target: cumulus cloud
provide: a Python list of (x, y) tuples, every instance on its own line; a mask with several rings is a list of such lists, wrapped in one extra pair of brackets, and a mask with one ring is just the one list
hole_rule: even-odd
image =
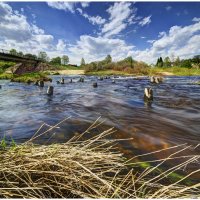
[(147, 17), (144, 17), (139, 23), (139, 25), (143, 26), (147, 25), (151, 23), (151, 15)]
[(44, 30), (33, 24), (28, 23), (27, 19), (25, 15), (19, 13), (12, 9), (12, 7), (5, 3), (1, 2), (0, 5), (0, 42), (1, 48), (9, 49), (11, 48), (15, 48), (18, 50), (24, 51), (25, 53), (29, 52), (36, 53), (41, 49), (51, 49), (53, 48), (52, 43), (54, 39), (55, 38), (51, 35), (47, 34), (46, 35)]
[(59, 39), (57, 44), (56, 47), (57, 51), (61, 51), (61, 52), (66, 50), (66, 46), (67, 46), (64, 40), (60, 39)]
[(195, 17), (191, 20), (194, 22), (199, 22), (200, 20), (200, 18)]
[(127, 56), (128, 52), (134, 48), (135, 47), (131, 45), (127, 45), (124, 40), (118, 39), (111, 39), (99, 36), (100, 37), (94, 37), (86, 35), (82, 35), (77, 43), (69, 48), (69, 50), (73, 56), (74, 56), (79, 60), (83, 57), (85, 58), (87, 62), (89, 62), (104, 59), (107, 54), (109, 54), (114, 58), (112, 59), (117, 60), (123, 58)]
[(61, 2), (56, 2), (50, 1), (52, 2), (47, 2), (48, 6), (59, 10), (70, 11), (68, 12), (74, 13), (75, 11), (75, 3), (73, 2), (63, 2), (65, 1)]
[(143, 60), (149, 63), (155, 62), (158, 57), (162, 56), (164, 57), (173, 55), (178, 56), (181, 58), (188, 58), (198, 54), (200, 54), (200, 45), (199, 41), (200, 37), (200, 21), (194, 24), (183, 27), (179, 26), (174, 26), (169, 29), (168, 33), (166, 32), (165, 34), (161, 34), (162, 36), (158, 39), (154, 41), (151, 41), (152, 45), (151, 47), (145, 50), (141, 51), (140, 50), (134, 51), (130, 51), (129, 54), (133, 56), (135, 59), (139, 60)]

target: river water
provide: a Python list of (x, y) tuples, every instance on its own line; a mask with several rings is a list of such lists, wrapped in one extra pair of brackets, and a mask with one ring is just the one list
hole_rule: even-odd
[[(158, 85), (150, 84), (148, 77), (111, 77), (111, 79), (105, 79), (101, 81), (95, 76), (86, 76), (84, 83), (78, 82), (80, 76), (65, 76), (65, 85), (55, 83), (62, 76), (53, 76), (53, 83), (46, 83), (44, 88), (40, 88), (32, 84), (16, 83), (5, 80), (0, 80), (0, 85), (2, 85), (2, 89), (0, 89), (0, 137), (6, 136), (8, 138), (12, 137), (15, 141), (20, 142), (25, 141), (30, 138), (43, 123), (53, 125), (65, 118), (70, 116), (71, 118), (62, 124), (55, 132), (59, 132), (54, 137), (54, 141), (64, 141), (75, 133), (81, 133), (99, 117), (105, 121), (103, 126), (109, 127), (113, 126), (117, 129), (116, 137), (125, 138), (134, 138), (131, 142), (127, 143), (125, 148), (129, 151), (147, 152), (183, 143), (191, 144), (195, 146), (200, 142), (200, 85), (190, 84), (195, 81), (200, 81), (200, 77), (180, 77), (173, 76), (165, 77), (164, 82)], [(145, 104), (143, 100), (144, 88), (149, 86), (153, 87), (154, 97), (154, 102), (150, 105)], [(46, 96), (47, 85), (54, 85), (54, 96)], [(93, 88), (92, 83), (97, 82), (98, 88)], [(41, 142), (45, 141), (49, 136), (41, 138)], [(74, 83), (68, 83), (72, 77)], [(112, 81), (114, 78), (116, 82), (113, 85)], [(200, 152), (199, 147), (194, 150)]]

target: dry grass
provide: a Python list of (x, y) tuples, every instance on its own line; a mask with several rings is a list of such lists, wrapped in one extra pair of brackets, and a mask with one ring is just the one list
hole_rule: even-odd
[[(154, 152), (144, 155), (140, 155), (130, 160), (125, 159), (122, 153), (118, 152), (116, 146), (117, 140), (112, 140), (106, 137), (115, 132), (112, 128), (88, 139), (83, 140), (83, 136), (89, 133), (101, 124), (97, 119), (85, 132), (78, 136), (75, 136), (65, 143), (60, 144), (42, 145), (37, 145), (32, 142), (42, 135), (38, 132), (28, 141), (13, 148), (9, 148), (1, 151), (0, 158), (0, 198), (11, 198), (15, 197), (24, 198), (71, 198), (75, 197), (84, 198), (169, 198), (179, 197), (184, 198), (200, 197), (200, 183), (187, 186), (180, 183), (194, 173), (198, 173), (200, 169), (193, 172), (187, 176), (173, 183), (167, 184), (161, 184), (170, 174), (185, 167), (191, 162), (195, 162), (199, 159), (199, 155), (186, 156), (185, 161), (161, 173), (155, 175), (155, 171), (164, 163), (170, 159), (179, 159), (178, 153), (185, 151), (188, 147), (184, 145), (175, 146), (161, 151), (175, 150), (176, 151), (165, 159), (158, 160), (156, 166), (147, 168), (138, 174), (134, 169), (133, 165), (137, 166), (139, 163), (133, 161), (137, 158), (143, 156), (147, 156), (158, 152)], [(64, 121), (48, 129), (44, 134), (52, 130)], [(154, 174), (154, 176), (149, 175)]]

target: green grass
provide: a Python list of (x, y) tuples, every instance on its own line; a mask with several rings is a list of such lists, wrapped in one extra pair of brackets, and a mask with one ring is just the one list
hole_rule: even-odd
[(67, 65), (50, 65), (52, 66), (52, 70), (83, 70), (84, 68), (85, 67), (77, 66), (79, 67), (75, 67)]
[(182, 76), (191, 76), (200, 75), (200, 69), (190, 68), (192, 69), (180, 67), (162, 67), (164, 68), (158, 67), (152, 67), (149, 71), (149, 75), (157, 75), (161, 73), (166, 72), (173, 73), (173, 75)]
[(13, 62), (4, 61), (0, 61), (0, 74), (5, 72), (6, 69), (15, 65), (15, 63)]
[(134, 74), (130, 74), (126, 72), (122, 71), (108, 70), (100, 70), (102, 71), (87, 72), (84, 74), (89, 75), (103, 76), (106, 75), (123, 75), (121, 76), (125, 75), (124, 76), (132, 75)]
[(8, 74), (6, 73), (0, 74), (0, 79), (10, 79), (14, 82), (34, 82), (38, 80), (48, 81), (51, 80), (47, 75), (46, 73), (40, 72), (35, 72), (33, 73), (27, 73), (22, 75), (18, 75)]

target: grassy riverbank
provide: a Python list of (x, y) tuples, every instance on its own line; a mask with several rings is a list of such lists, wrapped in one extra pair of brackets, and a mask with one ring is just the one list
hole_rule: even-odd
[(140, 75), (146, 75), (151, 76), (158, 75), (165, 76), (169, 75), (184, 76), (196, 76), (200, 75), (200, 69), (190, 68), (192, 69), (187, 68), (175, 67), (162, 67), (164, 68), (158, 67), (149, 67), (145, 72), (144, 74), (143, 71), (138, 71), (131, 73), (124, 71), (109, 70), (105, 70), (93, 71), (85, 72), (85, 74), (90, 75), (104, 76), (105, 75), (119, 75), (126, 76), (131, 75), (135, 76)]
[(47, 76), (49, 74), (42, 72), (35, 72), (33, 73), (28, 73), (21, 75), (17, 75), (6, 73), (4, 73), (0, 74), (0, 79), (9, 79), (14, 82), (23, 82), (27, 83), (34, 82), (38, 80), (49, 81), (52, 79)]
[[(168, 159), (172, 159), (180, 153), (189, 148), (182, 145), (174, 147), (174, 153), (164, 159), (158, 160), (154, 166), (145, 162), (145, 169), (138, 171), (137, 169), (141, 166), (141, 162), (136, 161), (143, 155), (136, 156), (132, 159), (127, 160), (127, 158), (115, 148), (112, 147), (119, 141), (106, 138), (115, 132), (113, 128), (107, 130), (101, 133), (95, 134), (88, 139), (84, 139), (86, 134), (90, 134), (92, 130), (98, 127), (101, 123), (97, 121), (92, 125), (83, 133), (73, 137), (68, 141), (62, 144), (40, 145), (34, 144), (34, 140), (37, 140), (41, 135), (46, 134), (57, 127), (60, 123), (55, 126), (51, 127), (42, 134), (38, 135), (37, 133), (28, 141), (22, 144), (16, 145), (12, 140), (11, 146), (7, 146), (6, 141), (2, 140), (1, 144), (0, 165), (0, 197), (3, 198), (72, 198), (76, 197), (81, 198), (183, 198), (200, 197), (200, 183), (195, 184), (185, 185), (184, 182), (191, 175), (199, 171), (193, 171), (188, 177), (176, 175), (176, 181), (170, 180), (170, 175), (175, 174), (178, 170), (199, 159), (199, 156), (188, 156), (185, 161), (176, 166), (169, 168), (164, 171), (159, 170)], [(158, 152), (165, 151), (169, 150), (165, 149)]]

